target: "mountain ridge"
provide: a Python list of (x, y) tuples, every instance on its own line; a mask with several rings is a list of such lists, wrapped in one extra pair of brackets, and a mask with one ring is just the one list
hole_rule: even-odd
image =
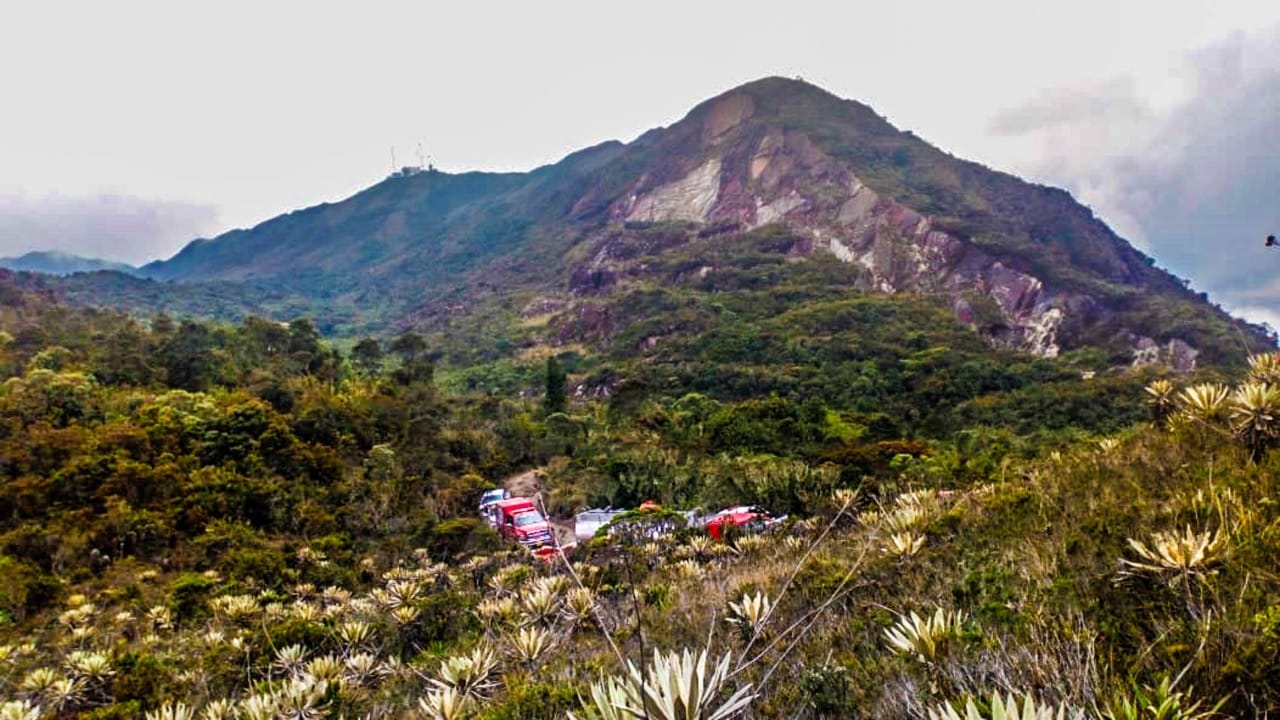
[[(417, 326), (429, 331), (447, 326), (477, 286), (501, 286), (516, 306), (547, 299), (567, 312), (584, 296), (582, 278), (643, 280), (644, 270), (617, 255), (630, 240), (628, 225), (693, 223), (681, 238), (669, 237), (665, 249), (696, 246), (702, 233), (733, 237), (773, 223), (803, 235), (787, 254), (795, 260), (830, 254), (860, 270), (849, 291), (945, 295), (958, 322), (975, 327), (999, 345), (1051, 356), (1068, 349), (1097, 345), (1141, 359), (1155, 355), (1185, 369), (1216, 338), (1243, 331), (1257, 347), (1273, 342), (1261, 329), (1237, 321), (1207, 303), (1118, 236), (1063, 190), (1036, 185), (945, 153), (908, 131), (899, 130), (864, 104), (840, 98), (806, 82), (774, 77), (747, 83), (700, 103), (674, 124), (648, 131), (629, 143), (605, 142), (526, 173), (424, 173), (387, 179), (345, 200), (295, 211), (250, 228), (191, 243), (171, 259), (149, 264), (139, 272), (147, 278), (185, 283), (249, 281), (314, 301), (316, 311), (333, 314), (331, 326), (348, 333)], [(975, 321), (988, 303), (995, 316)]]

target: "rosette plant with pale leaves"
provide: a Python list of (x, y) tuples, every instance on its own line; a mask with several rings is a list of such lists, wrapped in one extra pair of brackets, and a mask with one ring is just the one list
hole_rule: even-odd
[(1253, 355), (1248, 358), (1249, 369), (1248, 377), (1251, 382), (1261, 384), (1280, 385), (1280, 352), (1271, 352)]
[(923, 660), (931, 662), (937, 659), (945, 650), (949, 641), (959, 637), (963, 631), (963, 624), (965, 617), (963, 611), (949, 612), (939, 608), (930, 616), (922, 617), (913, 611), (908, 615), (899, 615), (897, 622), (884, 632), (892, 650), (904, 654), (912, 654)]
[(972, 696), (967, 698), (962, 713), (949, 705), (942, 705), (929, 711), (929, 720), (1083, 720), (1085, 715), (1082, 710), (1063, 704), (1054, 704), (1038, 703), (1031, 695), (1024, 695), (1020, 701), (1011, 694), (1007, 695), (1002, 699), (998, 692), (992, 695), (988, 711), (984, 712)]
[(465, 697), (485, 698), (487, 692), (497, 685), (492, 676), (497, 666), (497, 660), (492, 649), (484, 646), (475, 648), (469, 655), (452, 656), (442, 662), (440, 670), (440, 679), (432, 679), (428, 682), (439, 688), (452, 688)]
[(1177, 409), (1177, 398), (1174, 384), (1166, 379), (1159, 379), (1146, 386), (1145, 391), (1148, 395), (1147, 402), (1151, 410), (1153, 420), (1157, 426), (1164, 427), (1168, 419)]
[(730, 616), (726, 620), (738, 626), (744, 638), (749, 639), (762, 631), (766, 622), (771, 614), (774, 606), (769, 597), (764, 592), (758, 592), (754, 595), (744, 594), (738, 602), (729, 602)]
[(1183, 415), (1194, 421), (1204, 423), (1212, 423), (1224, 419), (1227, 409), (1227, 403), (1230, 393), (1226, 386), (1215, 383), (1203, 383), (1185, 389), (1177, 396)]
[(743, 716), (757, 697), (749, 684), (736, 689), (727, 699), (723, 697), (729, 681), (730, 656), (726, 655), (710, 665), (705, 648), (696, 657), (686, 649), (679, 653), (655, 652), (653, 660), (645, 672), (629, 661), (627, 675), (620, 680), (608, 679), (596, 686), (587, 702), (588, 710), (582, 716), (570, 715), (583, 720), (590, 718), (641, 720), (729, 720)]
[(1130, 538), (1127, 544), (1141, 557), (1139, 561), (1122, 559), (1123, 564), (1134, 571), (1169, 577), (1173, 580), (1190, 577), (1204, 579), (1229, 553), (1229, 538), (1219, 530), (1195, 532), (1188, 525), (1181, 534), (1177, 532), (1157, 532), (1151, 538), (1149, 544)]
[(1249, 453), (1251, 461), (1256, 459), (1280, 437), (1280, 388), (1269, 384), (1257, 383), (1248, 383), (1237, 388), (1230, 398), (1230, 423), (1232, 432), (1242, 443)]

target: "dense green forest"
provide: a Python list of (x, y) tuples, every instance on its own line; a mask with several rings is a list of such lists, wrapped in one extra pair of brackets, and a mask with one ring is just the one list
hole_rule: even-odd
[[(677, 318), (669, 361), (605, 352), (473, 348), (472, 365), (453, 362), (467, 351), (415, 333), (329, 345), (310, 320), (219, 322), (65, 308), (43, 293), (6, 281), (0, 300), (0, 718), (265, 718), (376, 717), (584, 718), (1003, 717), (1013, 702), (1029, 717), (1263, 717), (1280, 709), (1280, 555), (1275, 356), (1262, 356), (1246, 371), (1181, 380), (1121, 367), (1089, 351), (1052, 361), (995, 351), (922, 299), (852, 295), (774, 312), (696, 306), (678, 290), (641, 289), (630, 306), (639, 318)], [(648, 499), (679, 510), (754, 503), (790, 517), (770, 534), (715, 542), (694, 527), (651, 538), (642, 517), (549, 563), (503, 543), (474, 514), (479, 493), (524, 470), (538, 470), (546, 509), (561, 518), (584, 506), (632, 507)]]

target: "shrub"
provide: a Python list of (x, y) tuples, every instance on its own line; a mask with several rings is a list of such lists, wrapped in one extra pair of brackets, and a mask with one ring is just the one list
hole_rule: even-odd
[(155, 656), (130, 652), (121, 656), (117, 662), (117, 674), (112, 681), (111, 692), (117, 702), (130, 703), (144, 710), (153, 709), (162, 698), (162, 693), (172, 670)]
[(216, 586), (214, 582), (202, 575), (187, 573), (180, 576), (174, 581), (170, 593), (169, 606), (179, 623), (197, 621), (209, 617), (208, 601), (211, 597)]

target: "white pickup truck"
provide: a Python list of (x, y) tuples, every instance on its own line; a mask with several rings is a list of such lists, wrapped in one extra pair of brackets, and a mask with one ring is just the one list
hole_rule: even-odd
[(492, 527), (496, 527), (498, 522), (496, 510), (496, 504), (501, 501), (510, 498), (510, 492), (504, 488), (494, 488), (485, 491), (481, 498), (479, 505), (479, 515)]
[(611, 508), (586, 509), (575, 515), (575, 537), (580, 543), (592, 539), (600, 529), (607, 525), (616, 517), (627, 511)]

